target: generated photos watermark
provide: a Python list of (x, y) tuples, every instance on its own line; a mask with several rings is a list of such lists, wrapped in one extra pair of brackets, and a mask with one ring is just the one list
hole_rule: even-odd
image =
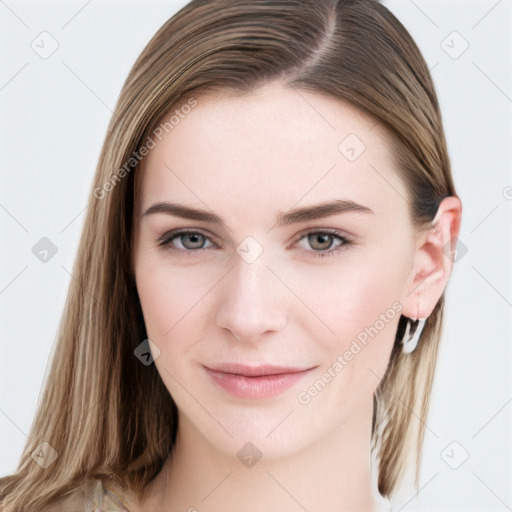
[(138, 151), (134, 151), (122, 167), (115, 172), (102, 186), (94, 189), (93, 194), (96, 199), (103, 199), (108, 193), (114, 189), (116, 185), (134, 169), (150, 151), (156, 147), (157, 143), (156, 139), (162, 141), (164, 134), (170, 133), (192, 110), (198, 103), (196, 99), (192, 97), (183, 105), (168, 117), (167, 121), (163, 122), (147, 137), (145, 142), (139, 147)]
[(318, 379), (310, 386), (306, 389), (298, 393), (297, 398), (298, 402), (303, 405), (307, 405), (347, 366), (368, 344), (369, 340), (374, 338), (383, 330), (386, 325), (398, 315), (400, 315), (403, 308), (400, 302), (396, 301), (385, 312), (380, 314), (378, 319), (370, 326), (363, 329), (352, 341), (349, 348), (337, 356), (336, 359)]

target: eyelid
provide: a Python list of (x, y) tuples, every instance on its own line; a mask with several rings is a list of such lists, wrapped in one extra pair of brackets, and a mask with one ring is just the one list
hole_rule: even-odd
[(156, 242), (161, 248), (176, 252), (192, 254), (206, 250), (211, 248), (211, 247), (189, 250), (178, 249), (171, 246), (171, 241), (175, 238), (182, 234), (199, 234), (212, 243), (213, 248), (221, 248), (220, 244), (213, 239), (217, 238), (212, 234), (204, 230), (196, 228), (177, 228), (165, 232), (156, 238)]
[(295, 243), (303, 238), (308, 235), (313, 234), (322, 233), (332, 235), (348, 241), (346, 242), (353, 242), (354, 237), (345, 231), (334, 228), (312, 227), (313, 228), (308, 228), (302, 231), (294, 237), (292, 243)]
[(323, 228), (310, 228), (297, 235), (292, 242), (292, 247), (302, 240), (310, 235), (321, 234), (326, 234), (338, 239), (342, 242), (337, 247), (324, 250), (316, 250), (312, 249), (303, 251), (308, 255), (306, 257), (318, 260), (318, 259), (337, 255), (341, 252), (347, 250), (350, 246), (354, 244), (353, 237), (347, 233), (333, 228)]
[[(217, 249), (222, 248), (222, 245), (215, 241), (215, 236), (207, 231), (199, 228), (176, 228), (166, 232), (156, 238), (157, 245), (165, 250), (190, 256), (212, 249)], [(287, 248), (296, 244), (306, 237), (316, 234), (326, 234), (336, 238), (342, 241), (341, 245), (333, 249), (328, 249), (323, 251), (305, 250), (312, 257), (323, 257), (337, 254), (339, 252), (345, 250), (348, 246), (353, 244), (353, 236), (341, 230), (330, 228), (315, 227), (303, 230), (295, 236)], [(182, 234), (198, 234), (202, 236), (212, 244), (212, 247), (206, 247), (195, 249), (182, 249), (176, 248), (171, 245), (172, 241)]]

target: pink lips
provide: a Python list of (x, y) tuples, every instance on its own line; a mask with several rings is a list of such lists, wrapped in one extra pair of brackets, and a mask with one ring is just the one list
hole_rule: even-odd
[(217, 366), (214, 368), (205, 367), (206, 370), (216, 384), (224, 390), (234, 396), (240, 398), (250, 398), (254, 399), (265, 398), (280, 394), (287, 390), (313, 368), (304, 369), (269, 365), (253, 366), (248, 366), (236, 364), (226, 364)]

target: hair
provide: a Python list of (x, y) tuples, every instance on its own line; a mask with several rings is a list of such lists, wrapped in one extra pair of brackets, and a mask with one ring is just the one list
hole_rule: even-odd
[[(136, 287), (132, 261), (134, 220), (141, 159), (157, 129), (170, 113), (200, 93), (245, 94), (278, 80), (293, 88), (323, 94), (349, 103), (375, 119), (386, 136), (398, 174), (406, 187), (412, 223), (419, 230), (429, 227), (443, 198), (455, 195), (439, 105), (430, 72), (414, 40), (395, 16), (376, 0), (193, 0), (165, 23), (152, 38), (134, 64), (122, 88), (104, 142), (91, 189), (86, 216), (47, 379), (16, 473), (1, 479), (0, 501), (4, 512), (38, 510), (82, 489), (93, 479), (100, 479), (107, 485), (140, 498), (160, 470), (175, 444), (178, 411), (154, 364), (144, 366), (133, 354), (147, 335)], [(387, 370), (375, 392), (371, 448), (378, 452), (378, 492), (389, 498), (400, 483), (410, 462), (415, 461), (415, 481), (418, 486), (422, 444), (442, 330), (444, 292), (426, 322), (419, 347), (411, 354), (403, 354), (400, 343), (407, 319), (401, 315)], [(35, 462), (34, 452), (47, 442), (57, 453), (57, 457), (46, 469)]]

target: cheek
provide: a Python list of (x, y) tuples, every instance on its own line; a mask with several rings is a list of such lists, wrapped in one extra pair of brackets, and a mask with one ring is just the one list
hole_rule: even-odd
[[(388, 251), (362, 252), (346, 258), (340, 265), (327, 271), (317, 269), (302, 273), (301, 279), (295, 277), (298, 293), (310, 307), (311, 313), (295, 316), (301, 324), (301, 330), (308, 332), (311, 339), (316, 341), (317, 348), (326, 355), (326, 367), (333, 365), (337, 360), (343, 367), (343, 384), (363, 390), (365, 394), (373, 392), (386, 369), (394, 341), (402, 306), (400, 302), (403, 292), (408, 265), (407, 257), (397, 251), (392, 254)], [(342, 366), (338, 365), (331, 371), (340, 370)]]
[(179, 383), (187, 381), (187, 389), (195, 393), (194, 380), (188, 372), (193, 369), (182, 363), (186, 360), (187, 354), (195, 344), (206, 336), (204, 329), (207, 325), (208, 303), (208, 290), (215, 284), (211, 273), (200, 273), (197, 269), (193, 272), (186, 269), (172, 267), (154, 259), (148, 261), (136, 268), (136, 279), (138, 292), (141, 303), (148, 338), (159, 348), (160, 354), (155, 360), (155, 364), (166, 387), (178, 405), (187, 403), (188, 396)]
[(397, 254), (376, 254), (369, 251), (360, 251), (343, 259), (336, 265), (298, 268), (294, 271), (283, 272), (285, 282), (294, 290), (297, 296), (310, 312), (301, 316), (304, 325), (314, 326), (319, 334), (335, 336), (352, 337), (365, 327), (373, 324), (402, 297), (407, 265)]
[(191, 318), (201, 310), (201, 306), (207, 295), (208, 290), (218, 281), (213, 271), (207, 272), (196, 267), (193, 272), (189, 269), (168, 265), (153, 258), (152, 260), (141, 264), (136, 270), (137, 289), (141, 303), (148, 335), (153, 337), (159, 346), (165, 347), (174, 336), (176, 331)]

